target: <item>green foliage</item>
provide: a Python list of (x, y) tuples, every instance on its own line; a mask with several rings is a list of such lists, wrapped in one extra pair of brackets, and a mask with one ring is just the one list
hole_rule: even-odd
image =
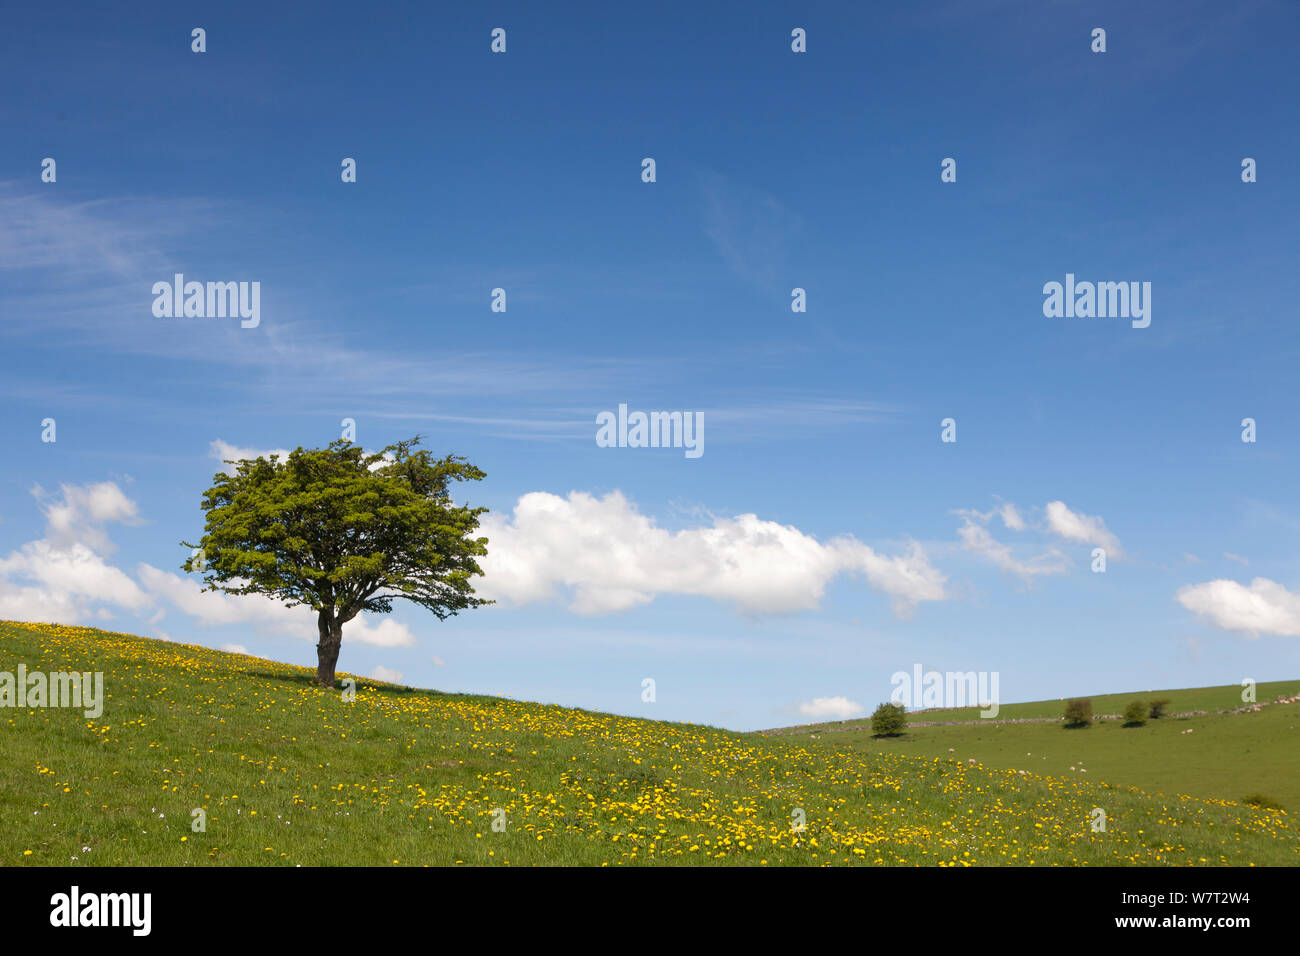
[(902, 734), (906, 728), (907, 720), (905, 707), (899, 703), (881, 703), (871, 716), (871, 728), (874, 736), (897, 736)]
[[(342, 626), (362, 612), (387, 613), (396, 599), (412, 601), (441, 619), (490, 602), (475, 597), (470, 578), (483, 573), (475, 559), (487, 553), (487, 539), (471, 537), (485, 508), (455, 506), (448, 486), (454, 481), (478, 481), (486, 475), (480, 469), (453, 455), (437, 460), (426, 450), (415, 451), (419, 436), (370, 454), (349, 441), (337, 440), (324, 449), (296, 449), (283, 461), (278, 455), (234, 462), (235, 474), (218, 473), (202, 500), (207, 522), (200, 543), (202, 562), (191, 558), (182, 567), (205, 572), (204, 589), (234, 594), (262, 593), (291, 606), (305, 605), (317, 612), (322, 646), (332, 646), (335, 660)], [(333, 661), (321, 674), (333, 682)]]
[(1065, 719), (1064, 726), (1068, 728), (1084, 728), (1092, 725), (1092, 704), (1091, 699), (1073, 699), (1066, 702), (1064, 715)]
[(1146, 723), (1149, 710), (1149, 705), (1139, 700), (1135, 700), (1128, 704), (1123, 712), (1124, 726), (1129, 727), (1142, 726)]
[(1149, 705), (1149, 717), (1152, 719), (1158, 719), (1163, 717), (1167, 714), (1170, 701), (1166, 698), (1159, 698), (1151, 701)]

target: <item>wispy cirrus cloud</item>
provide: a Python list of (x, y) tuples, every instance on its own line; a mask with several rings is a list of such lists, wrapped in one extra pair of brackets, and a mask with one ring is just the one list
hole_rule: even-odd
[[(1110, 559), (1125, 557), (1119, 539), (1107, 528), (1103, 518), (1072, 511), (1062, 500), (1049, 501), (1042, 509), (1020, 509), (1008, 501), (987, 512), (970, 509), (956, 509), (963, 522), (957, 533), (962, 547), (1029, 584), (1036, 577), (1063, 574), (1070, 569), (1070, 559), (1059, 547), (1041, 540), (1055, 538), (1068, 542), (1104, 547)], [(1024, 544), (1017, 548), (994, 537), (988, 525), (996, 514), (1007, 531), (1035, 536), (1035, 553), (1024, 556)], [(1042, 521), (1026, 516), (1041, 511)]]
[(734, 273), (766, 292), (773, 293), (780, 289), (781, 278), (789, 272), (790, 249), (798, 242), (803, 226), (802, 217), (774, 196), (715, 171), (705, 171), (698, 174), (697, 182), (703, 201), (703, 231), (714, 244), (721, 258)]
[[(313, 290), (295, 288), (293, 280), (263, 283), (263, 324), (255, 331), (212, 321), (161, 320), (151, 315), (152, 284), (202, 263), (214, 268), (231, 260), (196, 254), (194, 248), (215, 225), (226, 229), (240, 211), (199, 200), (140, 200), (133, 197), (74, 204), (11, 184), (0, 185), (0, 269), (9, 281), (0, 286), (0, 315), (13, 319), (39, 314), (41, 322), (0, 322), (0, 333), (43, 337), (32, 345), (150, 360), (155, 385), (174, 379), (178, 403), (183, 403), (197, 378), (230, 409), (274, 404), (282, 413), (333, 414), (341, 405), (372, 419), (429, 421), (511, 439), (588, 438), (596, 412), (641, 395), (672, 394), (658, 405), (679, 408), (683, 382), (710, 382), (732, 359), (717, 353), (629, 356), (456, 348), (429, 351), (347, 339), (346, 328), (330, 318), (330, 309), (311, 310)], [(710, 393), (707, 388), (691, 405), (732, 440), (759, 440), (820, 429), (894, 420), (897, 407), (857, 397), (758, 389)], [(727, 183), (725, 177), (704, 176), (702, 189), (712, 198), (709, 230), (741, 273), (770, 277), (790, 221), (777, 201)], [(55, 406), (109, 401), (131, 404), (134, 384), (129, 378), (110, 397), (49, 375), (25, 383), (20, 368), (0, 386), (8, 396), (36, 396)], [(752, 360), (748, 344), (737, 343), (737, 351)], [(539, 410), (539, 399), (562, 399)], [(49, 335), (60, 328), (76, 335)]]
[(986, 525), (991, 515), (972, 511), (958, 511), (964, 522), (957, 532), (962, 547), (988, 561), (1000, 569), (1014, 575), (1027, 583), (1040, 576), (1062, 574), (1068, 570), (1069, 562), (1065, 555), (1055, 548), (1024, 558), (1018, 557), (1012, 547), (995, 538)]
[[(748, 397), (733, 404), (715, 403), (695, 406), (690, 409), (701, 413), (711, 429), (722, 429), (728, 440), (739, 441), (769, 439), (815, 431), (891, 421), (897, 418), (898, 408), (887, 404), (829, 397), (775, 395), (768, 399)], [(444, 425), (472, 428), (479, 433), (503, 437), (561, 438), (594, 440), (595, 417), (598, 412), (614, 409), (623, 399), (616, 389), (610, 389), (615, 399), (584, 406), (571, 405), (540, 409), (532, 415), (462, 415), (414, 410), (385, 410), (377, 407), (363, 410), (367, 418), (434, 422)], [(664, 408), (666, 403), (637, 403), (633, 408)]]

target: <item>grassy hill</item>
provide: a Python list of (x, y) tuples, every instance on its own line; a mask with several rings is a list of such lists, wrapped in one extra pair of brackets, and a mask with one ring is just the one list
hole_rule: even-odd
[[(98, 720), (69, 709), (0, 709), (0, 865), (712, 864), (789, 865), (1183, 864), (1300, 864), (1300, 831), (1291, 815), (1177, 793), (1160, 797), (1076, 775), (996, 768), (947, 755), (921, 756), (875, 752), (843, 735), (766, 737), (485, 697), (413, 690), (359, 678), (356, 701), (314, 686), (310, 670), (202, 648), (77, 627), (0, 623), (0, 671), (103, 671), (107, 701)], [(1096, 806), (1107, 812), (1107, 831), (1093, 833), (1088, 821)], [(206, 813), (206, 832), (191, 831), (191, 814), (198, 807)], [(496, 810), (504, 811), (504, 832), (492, 829)]]
[[(917, 712), (909, 715), (909, 730), (903, 738), (872, 738), (869, 720), (846, 721), (764, 732), (827, 741), (860, 753), (891, 753), (923, 758), (952, 757), (1000, 770), (1026, 770), (1055, 776), (1080, 777), (1167, 794), (1180, 793), (1235, 801), (1259, 793), (1291, 812), (1300, 811), (1300, 703), (1270, 703), (1300, 694), (1300, 680), (1257, 684), (1256, 695), (1259, 711), (1231, 712), (1242, 707), (1240, 685), (1092, 696), (1096, 714), (1119, 714), (1130, 700), (1169, 699), (1172, 716), (1154, 720), (1141, 727), (1124, 727), (1121, 719), (1102, 720), (1089, 729), (1067, 730), (1060, 725), (1063, 703), (1056, 700), (1002, 706), (996, 720), (979, 720), (977, 708)], [(1046, 719), (1050, 722), (1011, 722)]]
[[(1218, 686), (1180, 689), (1148, 690), (1090, 696), (1095, 715), (1120, 715), (1127, 704), (1134, 700), (1166, 699), (1170, 702), (1168, 710), (1172, 714), (1206, 711), (1234, 710), (1244, 707), (1241, 697), (1243, 688), (1238, 684)], [(1064, 700), (1044, 700), (1000, 705), (995, 719), (999, 721), (1045, 718), (1055, 720), (1063, 715)], [(979, 707), (968, 707), (914, 711), (911, 720), (953, 722), (981, 720)], [(1264, 703), (1282, 695), (1291, 696), (1300, 691), (1300, 680), (1261, 682), (1256, 685), (1257, 702)], [(870, 722), (867, 718), (834, 722), (835, 726), (868, 728)], [(827, 723), (785, 728), (781, 731), (831, 726)]]

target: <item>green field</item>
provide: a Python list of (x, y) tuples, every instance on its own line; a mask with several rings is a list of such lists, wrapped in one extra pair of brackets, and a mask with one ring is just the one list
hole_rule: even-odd
[(902, 738), (874, 738), (867, 720), (845, 721), (770, 732), (832, 741), (859, 751), (975, 760), (986, 767), (1089, 778), (1164, 794), (1181, 793), (1237, 801), (1248, 795), (1261, 793), (1291, 812), (1300, 811), (1300, 703), (1274, 704), (1268, 702), (1300, 693), (1300, 680), (1257, 684), (1256, 697), (1262, 709), (1240, 713), (1214, 713), (1242, 707), (1240, 685), (1092, 696), (1094, 714), (1119, 714), (1130, 700), (1169, 699), (1171, 713), (1211, 712), (1195, 716), (1172, 716), (1149, 721), (1142, 727), (1124, 727), (1121, 720), (1100, 720), (1092, 728), (1067, 730), (1058, 723), (1001, 723), (1006, 720), (1062, 716), (1063, 701), (1045, 701), (1001, 706), (996, 720), (979, 721), (977, 708), (917, 712), (908, 716), (911, 723), (958, 721), (980, 722), (910, 727)]
[[(64, 707), (0, 708), (0, 865), (737, 865), (1295, 865), (1300, 862), (1300, 832), (1292, 815), (1166, 788), (1161, 796), (1049, 765), (1002, 767), (965, 752), (920, 753), (922, 736), (882, 744), (848, 733), (768, 737), (481, 696), (455, 695), (359, 680), (355, 702), (313, 684), (313, 670), (202, 648), (77, 627), (0, 623), (0, 672), (103, 671), (108, 699), (98, 719)], [(1042, 726), (1088, 746), (1139, 740), (1109, 726), (1078, 733)], [(1260, 751), (1277, 752), (1267, 711), (1242, 722), (1259, 730)], [(1195, 736), (1197, 748), (1222, 746), (1224, 739), (1194, 735), (1160, 737), (1171, 748)], [(1089, 826), (1098, 807), (1107, 814), (1105, 832)], [(202, 833), (190, 825), (196, 809), (207, 819)], [(1204, 750), (1188, 758), (1208, 763)]]
[[(1243, 687), (1238, 684), (1202, 688), (1146, 690), (1112, 694), (1086, 695), (1092, 702), (1094, 715), (1121, 714), (1125, 706), (1133, 700), (1168, 699), (1170, 714), (1204, 711), (1234, 710), (1245, 706), (1242, 700)], [(1000, 705), (995, 719), (1000, 721), (1030, 718), (1061, 718), (1063, 711), (1064, 699)], [(916, 721), (968, 721), (981, 720), (979, 707), (916, 711), (910, 717)], [(1256, 686), (1256, 698), (1259, 703), (1269, 702), (1279, 696), (1293, 696), (1300, 691), (1300, 680), (1260, 682)], [(836, 727), (869, 727), (868, 718), (811, 725), (800, 725), (782, 730), (794, 730)]]

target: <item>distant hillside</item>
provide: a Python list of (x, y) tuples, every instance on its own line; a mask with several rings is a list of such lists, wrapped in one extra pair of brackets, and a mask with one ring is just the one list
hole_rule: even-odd
[[(989, 768), (967, 757), (876, 754), (840, 735), (770, 738), (493, 698), (415, 690), (359, 678), (355, 702), (312, 684), (312, 671), (244, 656), (78, 627), (0, 623), (0, 672), (103, 671), (106, 700), (99, 718), (66, 708), (0, 708), (0, 865), (707, 864), (787, 865), (1182, 864), (1300, 864), (1300, 831), (1289, 814), (1182, 795), (1160, 797), (1072, 775)], [(1090, 827), (1097, 807), (1105, 812), (1105, 832)], [(205, 833), (191, 829), (196, 810), (206, 819)]]
[(909, 714), (909, 731), (903, 738), (877, 739), (871, 735), (869, 718), (763, 731), (764, 736), (801, 738), (868, 753), (879, 752), (925, 758), (949, 757), (972, 759), (989, 768), (1077, 777), (1140, 788), (1153, 793), (1178, 793), (1237, 801), (1258, 794), (1294, 813), (1300, 808), (1300, 680), (1258, 683), (1255, 704), (1243, 705), (1241, 685), (1092, 695), (1094, 714), (1119, 715), (1132, 700), (1169, 699), (1169, 716), (1135, 727), (1124, 727), (1121, 719), (1105, 719), (1086, 731), (1062, 728), (1063, 700), (1002, 705), (996, 719), (982, 720), (977, 708), (919, 711)]
[[(1092, 701), (1094, 714), (1118, 715), (1131, 700), (1168, 699), (1170, 714), (1240, 710), (1248, 705), (1242, 701), (1243, 687), (1239, 684), (1195, 688), (1148, 690), (1091, 695), (1077, 694)], [(1001, 704), (995, 719), (999, 721), (1042, 718), (1057, 719), (1063, 715), (1064, 698), (1029, 702)], [(982, 721), (979, 707), (915, 710), (909, 717), (913, 722), (937, 722)], [(1300, 679), (1257, 683), (1255, 687), (1257, 704), (1266, 704), (1281, 696), (1294, 696), (1300, 693)], [(840, 727), (867, 727), (870, 719), (865, 718), (799, 725), (762, 731), (769, 734)]]

